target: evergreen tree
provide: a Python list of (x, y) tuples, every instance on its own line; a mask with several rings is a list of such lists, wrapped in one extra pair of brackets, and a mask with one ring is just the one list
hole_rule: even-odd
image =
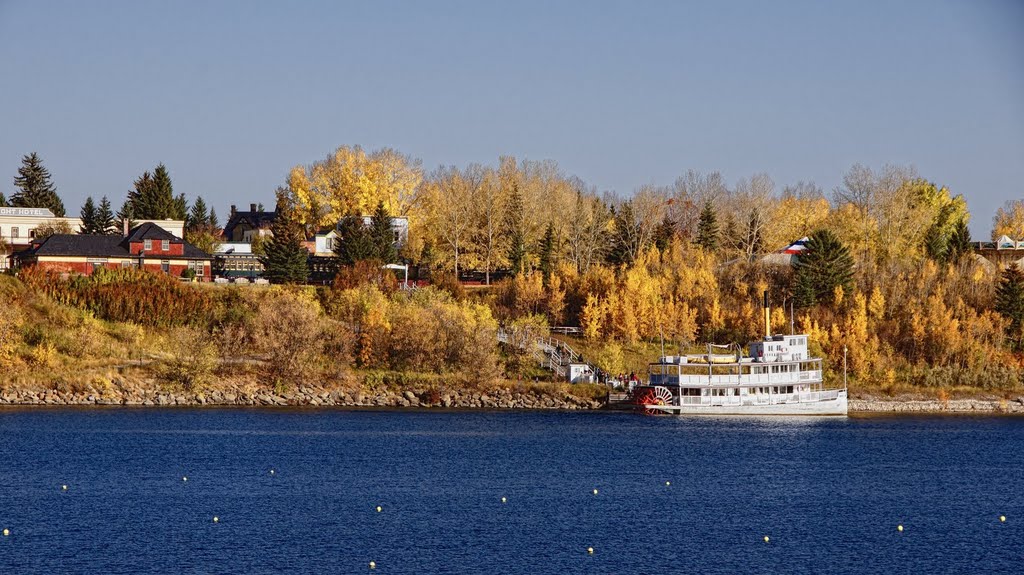
[(188, 207), (184, 193), (176, 197), (173, 194), (173, 186), (165, 164), (160, 163), (152, 173), (147, 171), (134, 182), (134, 190), (128, 194), (132, 204), (134, 217), (140, 219), (158, 220), (163, 219), (171, 219), (184, 220), (188, 214)]
[(926, 255), (931, 259), (940, 263), (945, 262), (948, 254), (948, 240), (938, 225), (932, 225), (927, 230), (923, 241)]
[(80, 234), (95, 235), (99, 233), (97, 226), (97, 211), (91, 196), (89, 196), (80, 210), (80, 218), (82, 222), (80, 229)]
[(134, 205), (132, 202), (131, 198), (127, 198), (116, 215), (117, 222), (122, 229), (114, 233), (123, 233), (123, 229), (126, 226), (129, 230), (135, 227)]
[(301, 225), (296, 219), (286, 191), (279, 189), (277, 193), (277, 215), (272, 226), (272, 236), (264, 245), (264, 255), (259, 258), (265, 269), (265, 275), (272, 283), (281, 284), (305, 283), (308, 279), (308, 253), (302, 244), (304, 238)]
[(1, 191), (0, 193), (0, 207), (7, 207), (7, 201), (3, 193)]
[(18, 170), (18, 175), (14, 179), (14, 184), (18, 189), (10, 199), (10, 204), (15, 207), (48, 208), (56, 217), (65, 217), (65, 206), (57, 194), (49, 172), (43, 165), (37, 154), (34, 152), (22, 157), (22, 165)]
[(640, 229), (635, 217), (631, 201), (626, 201), (618, 209), (613, 211), (614, 230), (611, 241), (611, 245), (608, 255), (608, 262), (614, 265), (632, 264), (637, 254), (641, 253), (646, 246), (640, 246)]
[(215, 210), (213, 207), (210, 207), (209, 214), (207, 222), (209, 227), (211, 231), (216, 231), (219, 227), (219, 220)]
[(955, 226), (947, 244), (947, 255), (950, 262), (957, 262), (973, 251), (970, 231), (967, 224), (966, 218), (961, 218)]
[(380, 201), (377, 206), (372, 217), (369, 231), (369, 235), (374, 247), (375, 258), (386, 264), (397, 262), (397, 251), (395, 247), (394, 232), (392, 225), (392, 219), (383, 201)]
[(556, 241), (553, 224), (549, 222), (541, 242), (539, 253), (539, 264), (542, 275), (544, 287), (548, 286), (554, 267), (554, 261), (556, 249)]
[(186, 220), (186, 227), (193, 231), (200, 231), (205, 229), (209, 224), (209, 215), (206, 204), (201, 196), (196, 198), (191, 210)]
[(111, 205), (107, 196), (103, 196), (96, 214), (96, 233), (104, 235), (116, 235), (118, 231)]
[(794, 259), (794, 283), (793, 290), (797, 306), (808, 307), (821, 303), (832, 303), (836, 287), (841, 287), (848, 293), (852, 289), (853, 269), (853, 261), (847, 248), (830, 230), (820, 230), (811, 234), (803, 252)]
[(358, 262), (377, 258), (377, 249), (370, 232), (364, 224), (362, 217), (353, 215), (344, 217), (338, 224), (338, 233), (341, 237), (334, 248), (341, 265), (352, 265)]
[(696, 243), (706, 251), (710, 252), (714, 252), (718, 249), (719, 235), (719, 228), (716, 213), (711, 200), (707, 200), (699, 217)]
[(517, 184), (513, 184), (503, 222), (508, 243), (508, 259), (512, 274), (517, 275), (525, 271), (528, 256), (527, 245), (527, 234), (524, 203)]
[(170, 219), (179, 220), (184, 220), (188, 217), (189, 209), (187, 200), (184, 194), (178, 194), (180, 195), (173, 199)]
[(1017, 351), (1024, 350), (1024, 273), (1017, 264), (1013, 263), (1003, 271), (999, 285), (997, 285), (994, 309), (1007, 320), (1006, 332), (1011, 348)]

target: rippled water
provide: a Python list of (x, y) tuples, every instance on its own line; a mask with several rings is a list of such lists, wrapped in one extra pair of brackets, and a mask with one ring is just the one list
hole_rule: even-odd
[(0, 410), (0, 527), (11, 531), (0, 539), (0, 573), (367, 573), (371, 559), (378, 573), (890, 573), (1021, 573), (1024, 563), (1024, 418), (691, 419), (608, 413), (502, 413), (299, 410), (128, 409)]

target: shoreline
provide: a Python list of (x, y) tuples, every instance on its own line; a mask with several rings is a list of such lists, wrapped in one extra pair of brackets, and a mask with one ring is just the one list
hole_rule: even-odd
[[(623, 406), (569, 395), (558, 397), (535, 390), (519, 390), (511, 387), (485, 390), (432, 390), (378, 391), (327, 389), (306, 386), (280, 393), (248, 386), (233, 386), (227, 389), (189, 391), (123, 389), (99, 391), (67, 392), (51, 390), (9, 390), (0, 392), (0, 407), (241, 407), (246, 408), (285, 407), (328, 408), (373, 408), (423, 410), (535, 410), (580, 411), (622, 410)], [(849, 400), (848, 415), (921, 414), (983, 414), (1024, 415), (1024, 396), (1013, 399), (952, 399), (944, 401), (936, 399), (866, 398)]]

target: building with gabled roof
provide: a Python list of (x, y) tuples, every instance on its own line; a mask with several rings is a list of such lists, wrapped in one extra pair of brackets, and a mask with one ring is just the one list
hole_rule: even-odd
[(186, 277), (191, 269), (198, 281), (209, 281), (211, 277), (211, 256), (156, 224), (149, 222), (133, 227), (126, 236), (105, 235), (56, 234), (34, 242), (26, 249), (11, 255), (14, 265), (23, 267), (34, 266), (41, 269), (66, 273), (88, 274), (101, 267), (112, 268), (136, 267), (153, 271), (162, 271), (176, 277)]

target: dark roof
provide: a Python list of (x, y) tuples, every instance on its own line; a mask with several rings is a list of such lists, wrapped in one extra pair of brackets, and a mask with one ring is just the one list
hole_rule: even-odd
[(130, 252), (130, 243), (146, 240), (165, 240), (183, 244), (183, 256), (170, 256), (192, 259), (211, 259), (211, 256), (189, 243), (175, 236), (154, 223), (147, 222), (132, 229), (127, 237), (111, 235), (56, 234), (48, 237), (17, 254), (21, 257), (42, 256), (124, 257), (136, 256)]
[(155, 223), (147, 222), (137, 226), (130, 231), (126, 241), (133, 242), (143, 241), (147, 239), (152, 240), (168, 240), (176, 243), (183, 241)]
[(237, 225), (240, 221), (244, 220), (254, 227), (257, 228), (272, 224), (277, 215), (277, 211), (236, 211), (231, 216), (225, 225), (225, 229), (229, 229)]
[(71, 255), (105, 257), (115, 254), (122, 255), (128, 255), (127, 247), (120, 245), (124, 238), (119, 235), (108, 236), (95, 235), (56, 234), (46, 238), (34, 248), (31, 247), (23, 252), (27, 255)]

